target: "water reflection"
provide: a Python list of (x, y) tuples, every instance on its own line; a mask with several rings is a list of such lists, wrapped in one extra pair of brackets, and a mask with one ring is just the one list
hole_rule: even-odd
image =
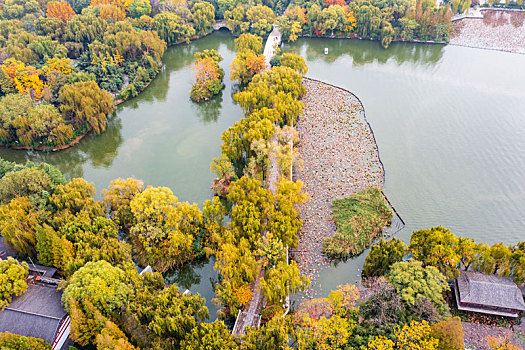
[(122, 125), (122, 120), (114, 115), (108, 120), (108, 126), (105, 132), (99, 135), (89, 134), (77, 145), (69, 149), (58, 152), (31, 152), (17, 151), (6, 149), (0, 150), (0, 156), (11, 161), (19, 163), (23, 163), (28, 160), (39, 162), (47, 162), (55, 165), (69, 178), (80, 177), (84, 177), (83, 167), (89, 162), (93, 167), (100, 168), (104, 168), (111, 167), (120, 147), (123, 142), (123, 138), (121, 133)]
[(222, 105), (223, 97), (223, 90), (211, 100), (199, 103), (193, 103), (197, 115), (204, 124), (212, 123), (217, 121), (220, 115)]
[(208, 260), (203, 260), (191, 262), (184, 265), (180, 268), (171, 270), (165, 273), (164, 277), (167, 284), (176, 284), (183, 293), (186, 289), (195, 294), (198, 293), (206, 299), (206, 306), (208, 307), (210, 314), (210, 320), (212, 321), (217, 318), (217, 306), (211, 301), (214, 297), (214, 286), (217, 282), (218, 277), (217, 274), (213, 268), (215, 261), (212, 257)]
[[(443, 55), (444, 45), (437, 44), (429, 45), (425, 45), (406, 43), (392, 43), (388, 49), (383, 49), (379, 42), (363, 40), (333, 39), (308, 39), (304, 38), (298, 40), (294, 43), (284, 45), (284, 51), (292, 51), (299, 52), (309, 61), (321, 60), (328, 63), (334, 62), (340, 58), (346, 56), (352, 57), (353, 66), (361, 66), (372, 63), (379, 63), (383, 64), (392, 58), (399, 64), (408, 62), (417, 64), (426, 65), (434, 64), (440, 61)], [(324, 55), (324, 48), (329, 48), (329, 54)]]

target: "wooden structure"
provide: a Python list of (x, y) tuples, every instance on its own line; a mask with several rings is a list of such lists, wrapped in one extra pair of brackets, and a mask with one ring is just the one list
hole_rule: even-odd
[(454, 282), (454, 286), (456, 298), (457, 306), (459, 310), (483, 313), (500, 316), (513, 317), (518, 317), (518, 313), (525, 310), (525, 305), (522, 293), (515, 283), (509, 278), (504, 278), (477, 272), (461, 271), (459, 276)]

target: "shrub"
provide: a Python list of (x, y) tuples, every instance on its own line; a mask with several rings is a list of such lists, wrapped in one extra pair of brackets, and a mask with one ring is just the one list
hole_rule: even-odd
[(332, 202), (333, 206), (333, 218), (337, 226), (337, 233), (332, 237), (326, 238), (323, 245), (323, 250), (329, 257), (337, 259), (344, 259), (359, 254), (371, 244), (381, 233), (383, 228), (391, 222), (393, 216), (393, 212), (388, 206), (381, 192), (378, 188), (369, 188), (344, 199), (337, 199)]

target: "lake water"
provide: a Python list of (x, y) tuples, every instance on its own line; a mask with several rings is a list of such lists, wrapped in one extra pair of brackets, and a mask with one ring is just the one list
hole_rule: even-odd
[[(386, 173), (385, 192), (406, 223), (406, 228), (397, 235), (407, 241), (413, 230), (442, 224), (459, 235), (468, 236), (489, 244), (497, 242), (512, 243), (525, 239), (525, 65), (525, 55), (450, 46), (418, 44), (393, 44), (385, 51), (376, 42), (349, 40), (302, 39), (283, 48), (304, 55), (309, 67), (308, 76), (345, 88), (355, 93), (363, 102), (368, 120), (373, 128)], [(164, 58), (165, 66), (160, 74), (140, 96), (119, 106), (105, 134), (90, 135), (74, 148), (50, 154), (0, 149), (0, 156), (13, 161), (45, 161), (57, 166), (69, 177), (83, 177), (94, 183), (99, 193), (113, 178), (134, 176), (153, 186), (168, 186), (182, 200), (200, 203), (212, 196), (210, 188), (213, 176), (209, 169), (210, 160), (220, 153), (220, 134), (241, 117), (241, 109), (232, 102), (232, 85), (228, 80), (230, 63), (234, 57), (233, 39), (228, 32), (220, 31), (190, 44), (168, 48)], [(226, 70), (225, 88), (220, 98), (202, 105), (191, 103), (189, 96), (192, 80), (193, 53), (206, 48), (216, 48), (225, 59), (220, 65)], [(167, 280), (205, 296), (213, 318), (216, 309), (210, 301), (214, 297), (212, 286), (217, 276), (210, 262), (191, 265), (167, 275)], [(357, 258), (327, 269), (320, 276), (323, 294), (343, 283), (356, 281), (366, 253)], [(329, 51), (328, 55), (323, 54), (325, 46)]]

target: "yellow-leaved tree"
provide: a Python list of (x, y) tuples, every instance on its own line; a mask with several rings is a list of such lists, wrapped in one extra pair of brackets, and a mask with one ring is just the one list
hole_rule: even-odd
[(394, 332), (394, 341), (381, 336), (373, 339), (369, 341), (367, 349), (370, 350), (402, 350), (406, 349), (417, 350), (437, 350), (438, 348), (439, 340), (432, 337), (431, 333), (432, 331), (430, 326), (427, 321), (423, 320), (422, 322), (413, 321), (409, 324), (405, 324), (403, 327), (398, 326)]

